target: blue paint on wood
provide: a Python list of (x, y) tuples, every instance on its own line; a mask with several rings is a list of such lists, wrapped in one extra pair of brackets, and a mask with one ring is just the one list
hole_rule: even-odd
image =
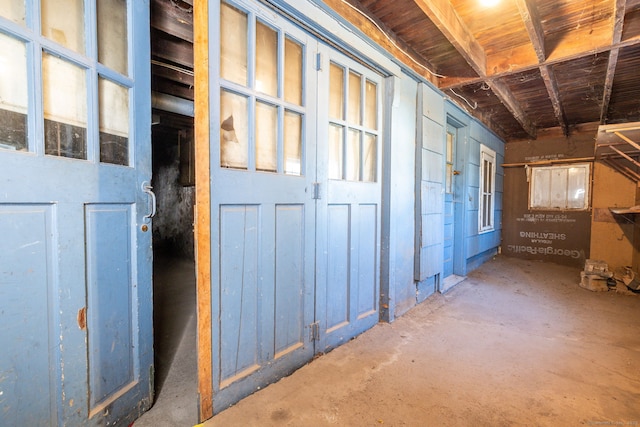
[(90, 411), (134, 380), (134, 361), (132, 299), (133, 280), (131, 267), (132, 255), (131, 239), (132, 227), (132, 206), (120, 204), (91, 204), (86, 206), (85, 217), (86, 229), (88, 349), (89, 361), (89, 381)]
[(51, 244), (53, 205), (0, 205), (0, 304), (0, 318), (2, 322), (0, 337), (3, 349), (0, 353), (0, 424), (9, 426), (46, 425), (55, 425), (57, 421), (55, 397), (55, 360), (56, 344), (51, 333), (54, 329), (52, 309), (50, 299), (53, 289)]

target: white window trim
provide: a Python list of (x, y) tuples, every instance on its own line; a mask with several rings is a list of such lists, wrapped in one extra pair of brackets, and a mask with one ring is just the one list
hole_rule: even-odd
[[(529, 197), (528, 206), (530, 210), (569, 211), (584, 211), (589, 209), (590, 201), (591, 163), (572, 163), (570, 164), (534, 167), (527, 167), (527, 178), (529, 182)], [(549, 172), (548, 182), (543, 185), (549, 185), (549, 192), (552, 193), (551, 188), (553, 186), (557, 189), (564, 188), (564, 201), (559, 203), (560, 198), (556, 197), (557, 200), (551, 200), (551, 194), (548, 201), (537, 201), (535, 196), (540, 191), (537, 187), (542, 180), (542, 173)], [(571, 169), (583, 169), (583, 179), (576, 191), (581, 192), (582, 202), (581, 206), (570, 206), (569, 199), (570, 185), (577, 185), (575, 182), (571, 183), (567, 175)], [(567, 177), (562, 177), (562, 173), (566, 170)], [(564, 182), (556, 182), (559, 178), (563, 178)]]
[[(494, 231), (495, 227), (494, 221), (495, 219), (495, 192), (496, 170), (496, 152), (483, 144), (480, 144), (480, 165), (479, 186), (478, 219), (478, 230), (479, 234)], [(491, 183), (489, 192), (484, 193), (485, 184), (484, 180), (485, 176), (485, 160), (489, 161), (491, 165)], [(490, 205), (488, 211), (489, 217), (487, 222), (484, 216), (486, 195), (490, 195)], [(487, 225), (483, 226), (486, 221)]]

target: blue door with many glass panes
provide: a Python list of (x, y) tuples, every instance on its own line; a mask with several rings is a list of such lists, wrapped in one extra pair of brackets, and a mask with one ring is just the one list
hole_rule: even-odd
[(151, 231), (150, 148), (149, 1), (113, 0), (5, 0), (0, 3), (0, 237), (0, 344), (0, 425), (127, 425), (149, 407), (152, 401)]
[(200, 397), (212, 395), (212, 402), (201, 401), (202, 408), (211, 404), (216, 412), (309, 361), (315, 355), (350, 339), (378, 321), (380, 234), (380, 160), (382, 140), (382, 77), (371, 69), (329, 47), (283, 17), (250, 1), (221, 1), (218, 8), (210, 7), (210, 20), (220, 38), (213, 50), (220, 56), (211, 58), (214, 75), (208, 92), (212, 107), (211, 130), (211, 313), (200, 313), (199, 319), (211, 319), (212, 390), (201, 389)]

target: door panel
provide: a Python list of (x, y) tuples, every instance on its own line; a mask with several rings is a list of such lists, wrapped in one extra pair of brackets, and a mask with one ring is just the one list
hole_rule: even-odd
[[(0, 341), (12, 350), (0, 353), (0, 378), (11, 378), (11, 382), (0, 381), (0, 425), (104, 425), (131, 422), (150, 406), (152, 398), (151, 236), (141, 226), (148, 226), (149, 202), (141, 184), (150, 180), (150, 149), (149, 2), (116, 2), (108, 14), (100, 14), (100, 23), (128, 30), (105, 45), (95, 26), (97, 8), (90, 2), (62, 0), (55, 3), (27, 0), (17, 26), (0, 16), (0, 46), (14, 46), (0, 53), (0, 58), (23, 65), (4, 73), (0, 89), (0, 180), (3, 184), (0, 205), (0, 310), (14, 327), (0, 330)], [(112, 60), (98, 55), (115, 40), (127, 47), (116, 70), (98, 62)], [(27, 17), (42, 17), (43, 26), (36, 20)], [(132, 46), (143, 46), (133, 53)]]
[(454, 190), (455, 192), (455, 154), (457, 129), (451, 125), (447, 125), (445, 150), (445, 159), (446, 163), (445, 176), (444, 218), (444, 237), (443, 274), (442, 281), (454, 273), (455, 235), (455, 209), (456, 207)]
[[(221, 30), (217, 77), (206, 82), (213, 107), (209, 118), (215, 132), (210, 156), (211, 256), (211, 314), (201, 311), (199, 318), (211, 320), (211, 392), (201, 387), (203, 395), (212, 394), (214, 413), (310, 361), (314, 355), (349, 339), (378, 322), (380, 235), (380, 155), (383, 81), (381, 76), (332, 49), (320, 47), (318, 41), (277, 14), (267, 13), (256, 1), (223, 1), (210, 17)], [(330, 105), (328, 92), (341, 94)]]
[(323, 352), (353, 337), (378, 322), (381, 185), (380, 159), (382, 135), (381, 123), (382, 111), (380, 97), (383, 92), (383, 80), (381, 76), (333, 49), (320, 45), (321, 65), (319, 75), (319, 107), (317, 180), (322, 187), (317, 205), (317, 290), (316, 311), (320, 329), (320, 341), (316, 351)]
[[(211, 323), (213, 408), (216, 412), (304, 364), (313, 357), (314, 347), (310, 332), (314, 317), (314, 262), (315, 206), (313, 195), (315, 160), (315, 95), (306, 89), (317, 86), (313, 62), (316, 42), (305, 33), (282, 18), (264, 14), (254, 2), (221, 2), (220, 8), (211, 19), (218, 20), (223, 35), (220, 40), (220, 77), (217, 85), (211, 88), (211, 99), (219, 99), (210, 122), (219, 124), (219, 146), (211, 150), (211, 284)], [(248, 49), (237, 49), (238, 40), (243, 40)]]
[[(3, 425), (55, 425), (56, 403), (55, 394), (56, 374), (56, 361), (55, 344), (51, 338), (53, 329), (52, 314), (55, 310), (51, 305), (53, 289), (53, 274), (51, 262), (53, 258), (51, 241), (54, 210), (54, 205), (21, 205), (1, 204), (0, 212), (0, 253), (2, 257), (0, 273), (0, 312), (2, 316), (3, 326), (0, 330), (0, 342), (4, 343), (4, 348), (0, 355), (0, 371), (2, 378), (0, 385), (0, 419)], [(33, 399), (34, 394), (45, 398)]]

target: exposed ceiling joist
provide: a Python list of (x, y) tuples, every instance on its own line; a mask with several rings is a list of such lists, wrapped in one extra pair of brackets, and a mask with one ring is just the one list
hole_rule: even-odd
[(520, 124), (524, 130), (531, 138), (535, 139), (537, 135), (536, 128), (513, 95), (506, 85), (499, 81), (496, 80), (489, 83), (489, 85), (494, 93), (511, 113)]
[(544, 33), (537, 10), (530, 0), (514, 0), (517, 6), (528, 33), (539, 62), (542, 63), (546, 60), (546, 55)]
[[(619, 48), (614, 48), (610, 51), (604, 86), (602, 103), (600, 117), (600, 123), (604, 125), (607, 119), (607, 114), (611, 97), (611, 93), (619, 54)], [(613, 31), (612, 44), (616, 45), (620, 43), (622, 39), (622, 35), (624, 24), (624, 20), (626, 12), (626, 0), (616, 0), (613, 23)]]
[(486, 55), (484, 50), (467, 27), (460, 18), (451, 4), (448, 0), (413, 0), (426, 15), (464, 58), (473, 69), (480, 76), (486, 76)]
[(554, 74), (552, 68), (546, 65), (541, 65), (540, 69), (541, 75), (545, 84), (557, 120), (565, 136), (568, 136), (569, 132), (567, 123), (559, 95), (559, 92), (556, 79)]

